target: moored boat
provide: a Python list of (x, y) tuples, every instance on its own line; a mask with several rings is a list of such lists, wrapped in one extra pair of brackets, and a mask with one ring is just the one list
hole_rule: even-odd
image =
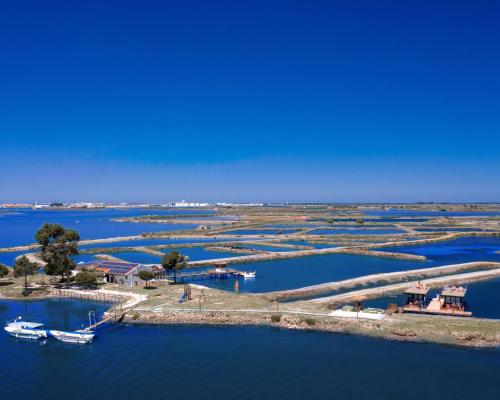
[(63, 331), (55, 330), (50, 330), (49, 332), (51, 336), (60, 341), (70, 343), (77, 343), (82, 344), (91, 343), (95, 336), (95, 332), (91, 331), (79, 330), (72, 332)]
[(8, 321), (4, 329), (8, 334), (16, 338), (36, 340), (44, 338), (47, 338), (48, 334), (44, 324), (39, 322), (25, 320), (21, 317), (18, 317), (12, 321)]
[(89, 327), (86, 329), (80, 329), (73, 332), (64, 331), (60, 331), (51, 329), (49, 333), (53, 338), (67, 343), (81, 343), (83, 344), (88, 343), (92, 343), (96, 334), (92, 328), (95, 329), (96, 325), (95, 313), (93, 311), (89, 311)]
[(246, 279), (253, 278), (255, 278), (256, 274), (256, 271), (246, 272), (247, 271), (242, 271), (241, 274), (242, 277)]
[(74, 331), (70, 331), (50, 330), (49, 335), (60, 341), (70, 343), (84, 344), (92, 342), (96, 335), (95, 330), (96, 324), (95, 313), (91, 310), (88, 315), (89, 319), (89, 327), (86, 329), (82, 329)]

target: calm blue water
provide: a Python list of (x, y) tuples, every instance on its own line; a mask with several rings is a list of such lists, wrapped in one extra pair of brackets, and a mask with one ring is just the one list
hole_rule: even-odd
[[(348, 279), (368, 274), (399, 271), (474, 261), (500, 261), (500, 254), (495, 253), (500, 247), (500, 238), (488, 238), (475, 237), (471, 238), (462, 238), (446, 242), (440, 242), (434, 245), (385, 248), (381, 250), (424, 255), (428, 257), (427, 261), (413, 261), (341, 254), (336, 254), (277, 260), (246, 264), (236, 265), (237, 269), (248, 271), (257, 271), (257, 278), (250, 280), (240, 280), (240, 287), (241, 291), (256, 292), (265, 292), (290, 289), (327, 282)], [(205, 281), (207, 285), (233, 290), (234, 282), (229, 280), (221, 281)]]
[[(390, 223), (409, 222), (426, 222), (430, 220), (430, 218), (426, 218), (410, 217), (406, 218), (395, 215), (396, 216), (382, 217), (376, 217), (374, 216), (371, 218), (362, 217), (363, 220), (368, 223), (371, 222), (386, 222)], [(359, 218), (341, 218), (335, 219), (335, 223), (350, 222), (356, 222)]]
[(355, 228), (350, 229), (322, 229), (316, 230), (309, 232), (311, 234), (324, 235), (328, 234), (329, 235), (335, 234), (340, 235), (373, 235), (394, 234), (398, 234), (405, 233), (404, 231), (397, 229), (377, 229)]
[[(445, 228), (431, 228), (427, 227), (425, 228), (416, 228), (414, 229), (418, 232), (440, 232), (444, 231), (457, 232), (471, 232), (480, 230), (481, 229), (473, 228), (455, 228), (453, 227), (449, 228), (443, 227)], [(492, 231), (490, 230), (483, 230), (486, 231)]]
[(181, 247), (177, 248), (163, 249), (164, 253), (168, 253), (172, 251), (176, 251), (186, 256), (192, 261), (220, 258), (234, 257), (237, 254), (229, 252), (208, 251), (202, 247), (196, 247), (184, 248)]
[(227, 241), (227, 239), (216, 239), (218, 238), (202, 239), (194, 238), (192, 239), (146, 239), (123, 241), (119, 242), (103, 243), (99, 243), (88, 245), (83, 245), (79, 246), (80, 249), (95, 248), (122, 247), (147, 246), (151, 246), (171, 244), (179, 244), (179, 245), (187, 243), (215, 243), (223, 241)]
[(0, 253), (0, 263), (8, 266), (12, 266), (15, 262), (16, 257), (17, 257), (25, 253), (26, 252), (10, 252), (6, 253)]
[(265, 224), (264, 227), (274, 228), (279, 229), (294, 229), (313, 228), (319, 226), (319, 224), (310, 224), (304, 223), (300, 224)]
[(278, 247), (262, 245), (249, 244), (248, 247), (259, 250), (261, 250), (273, 252), (290, 251), (294, 251), (298, 249), (283, 247)]
[[(258, 276), (254, 279), (240, 279), (240, 290), (248, 292), (265, 292), (290, 289), (322, 283), (346, 279), (373, 273), (388, 272), (428, 267), (428, 264), (419, 262), (342, 254), (332, 254), (277, 260), (235, 265), (236, 269), (247, 271), (256, 271)], [(217, 287), (233, 291), (234, 285), (234, 280), (224, 280), (214, 281), (203, 281), (204, 285)]]
[[(209, 399), (399, 399), (418, 400), (436, 398), (443, 400), (497, 398), (500, 349), (475, 350), (425, 344), (400, 343), (346, 335), (243, 327), (233, 328), (211, 328), (148, 326), (115, 326), (102, 329), (92, 345), (73, 345), (47, 340), (45, 344), (17, 340), (0, 333), (0, 375), (2, 379), (2, 399), (30, 399), (48, 400), (68, 398), (79, 400), (204, 398)], [(27, 310), (48, 321), (55, 327), (73, 327), (84, 319), (89, 306), (86, 302), (51, 301), (20, 304), (15, 302), (0, 302), (0, 320), (5, 320)]]
[(80, 234), (81, 240), (121, 236), (134, 235), (149, 232), (168, 231), (190, 229), (197, 225), (138, 223), (112, 222), (110, 219), (143, 215), (150, 213), (165, 215), (185, 214), (190, 215), (202, 212), (191, 210), (160, 210), (126, 209), (72, 210), (45, 210), (17, 209), (0, 212), (0, 247), (14, 246), (35, 243), (34, 237), (36, 232), (45, 222), (58, 223), (67, 228), (76, 229)]
[(500, 254), (495, 253), (500, 249), (500, 237), (465, 237), (459, 239), (420, 246), (401, 246), (379, 249), (383, 251), (391, 251), (423, 255), (430, 259), (425, 264), (438, 265), (461, 263), (475, 261), (500, 261)]
[(270, 229), (269, 230), (249, 229), (244, 229), (240, 230), (235, 230), (223, 232), (226, 234), (245, 235), (274, 235), (282, 233), (283, 234), (290, 234), (296, 232), (298, 232), (298, 229), (278, 229), (274, 230)]
[(460, 211), (461, 212), (453, 211), (447, 211), (431, 210), (427, 211), (415, 210), (407, 210), (395, 209), (383, 210), (363, 210), (363, 213), (369, 216), (388, 217), (386, 216), (399, 217), (417, 216), (420, 217), (444, 217), (448, 216), (450, 217), (473, 216), (481, 216), (485, 217), (490, 216), (500, 216), (500, 211), (466, 211), (468, 212)]
[[(208, 251), (202, 247), (177, 247), (175, 248), (160, 249), (160, 251), (166, 254), (171, 252), (176, 251), (186, 256), (188, 256), (190, 261), (194, 261), (206, 259), (222, 258), (233, 257), (238, 254), (228, 252)], [(139, 252), (117, 252), (108, 254), (127, 261), (137, 263), (152, 264), (161, 262), (161, 257)]]

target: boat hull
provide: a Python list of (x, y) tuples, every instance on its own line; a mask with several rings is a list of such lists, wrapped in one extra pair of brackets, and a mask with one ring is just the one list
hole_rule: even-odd
[(44, 338), (47, 338), (47, 332), (43, 330), (34, 330), (34, 331), (22, 329), (15, 329), (8, 327), (4, 327), (5, 331), (11, 336), (17, 338), (23, 339), (36, 340)]
[(91, 332), (87, 333), (68, 332), (51, 330), (49, 332), (51, 336), (60, 341), (68, 343), (84, 344), (92, 342), (95, 336), (95, 334)]

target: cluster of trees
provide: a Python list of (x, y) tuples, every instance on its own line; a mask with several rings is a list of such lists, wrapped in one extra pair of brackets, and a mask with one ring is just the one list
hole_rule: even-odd
[[(77, 267), (72, 257), (78, 255), (78, 243), (80, 239), (79, 233), (74, 230), (66, 229), (58, 224), (52, 224), (46, 223), (37, 231), (35, 237), (37, 242), (41, 247), (40, 257), (46, 263), (44, 270), (47, 275), (54, 276), (60, 276), (62, 281), (70, 282), (71, 278), (71, 272)], [(40, 268), (39, 264), (32, 262), (27, 256), (23, 256), (16, 259), (12, 274), (16, 277), (24, 277), (24, 287), (26, 293), (28, 290), (28, 277), (37, 273)], [(186, 267), (188, 258), (176, 251), (172, 251), (164, 256), (161, 261), (161, 265), (168, 275), (173, 274), (174, 282), (176, 281), (177, 272)], [(75, 277), (75, 282), (84, 287), (90, 288), (96, 286), (99, 277), (96, 271), (85, 270), (78, 273)], [(146, 286), (154, 277), (153, 272), (145, 270), (139, 272), (139, 277), (146, 282)], [(0, 278), (7, 276), (11, 270), (8, 267), (0, 264)]]
[(175, 283), (177, 272), (181, 270), (186, 267), (187, 263), (187, 257), (181, 254), (176, 251), (173, 251), (163, 256), (161, 263), (164, 270), (169, 274), (173, 273)]
[(67, 229), (58, 224), (52, 224), (46, 223), (37, 231), (35, 236), (36, 240), (41, 246), (41, 259), (46, 262), (45, 271), (46, 275), (61, 276), (61, 280), (70, 282), (71, 272), (75, 269), (76, 265), (72, 258), (73, 256), (78, 255), (78, 243), (80, 239), (79, 234), (75, 230)]

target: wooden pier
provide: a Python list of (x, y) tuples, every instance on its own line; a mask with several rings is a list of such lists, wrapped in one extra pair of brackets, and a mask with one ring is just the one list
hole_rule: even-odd
[(213, 279), (219, 279), (217, 280), (236, 278), (243, 276), (243, 272), (238, 270), (230, 269), (211, 269), (211, 270), (189, 273), (184, 273), (175, 275), (168, 275), (166, 278), (167, 281), (174, 283), (183, 283), (191, 281), (195, 281)]

